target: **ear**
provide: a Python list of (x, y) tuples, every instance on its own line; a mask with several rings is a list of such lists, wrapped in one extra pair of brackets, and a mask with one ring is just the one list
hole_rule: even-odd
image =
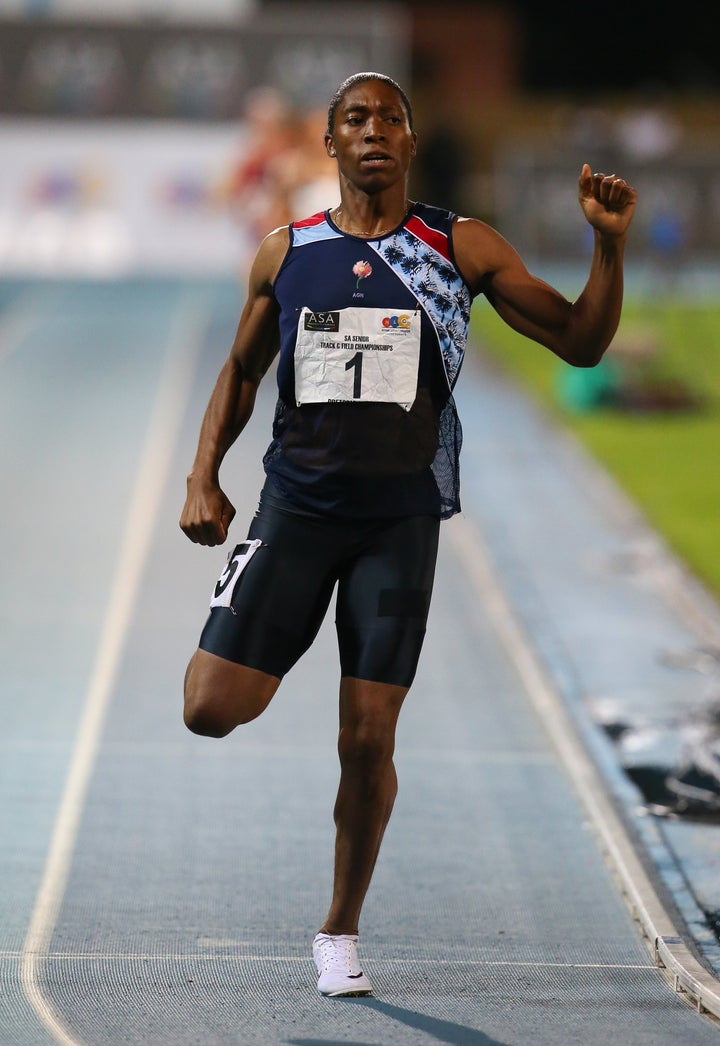
[(336, 151), (333, 142), (332, 136), (327, 132), (324, 137), (325, 146), (327, 152), (330, 157), (335, 158), (336, 156)]
[(414, 132), (412, 132), (411, 139), (411, 148), (410, 153), (411, 157), (415, 157), (417, 150), (417, 134)]

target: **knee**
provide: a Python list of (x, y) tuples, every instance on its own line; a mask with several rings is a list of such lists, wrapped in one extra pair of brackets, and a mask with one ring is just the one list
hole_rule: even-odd
[(226, 737), (235, 727), (251, 721), (259, 715), (262, 709), (250, 701), (242, 703), (232, 700), (230, 696), (220, 691), (202, 692), (186, 687), (185, 693), (183, 717), (185, 725), (191, 732), (204, 736), (218, 738)]
[(184, 725), (193, 733), (207, 737), (222, 738), (231, 732), (233, 726), (223, 721), (210, 706), (197, 702), (190, 701), (186, 699), (183, 713)]
[(183, 717), (185, 726), (193, 733), (203, 736), (220, 738), (225, 736), (233, 729), (226, 717), (220, 714), (221, 704), (186, 678), (184, 694), (184, 702)]
[(383, 720), (364, 719), (351, 726), (344, 726), (340, 729), (338, 748), (341, 764), (346, 765), (353, 765), (369, 768), (381, 766), (391, 761), (394, 751), (394, 725)]
[(195, 663), (197, 657), (193, 657), (190, 661), (187, 668), (184, 681), (184, 699), (183, 718), (185, 726), (193, 733), (204, 736), (217, 737), (225, 736), (229, 731), (226, 725), (221, 722), (213, 706), (213, 702), (208, 699), (207, 688), (203, 685), (202, 676)]
[(193, 733), (203, 736), (220, 738), (229, 734), (235, 724), (228, 721), (227, 712), (223, 713), (223, 703), (216, 692), (217, 688), (209, 687), (201, 672), (197, 671), (192, 660), (185, 677), (183, 718), (185, 726)]
[(191, 732), (205, 736), (219, 738), (226, 736), (237, 726), (251, 721), (261, 714), (273, 696), (280, 680), (257, 671), (237, 665), (218, 665), (213, 659), (208, 665), (208, 659), (201, 650), (191, 660), (185, 677), (184, 692), (184, 723)]

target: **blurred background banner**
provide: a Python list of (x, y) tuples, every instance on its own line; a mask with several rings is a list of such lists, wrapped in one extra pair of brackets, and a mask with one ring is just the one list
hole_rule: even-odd
[(190, 132), (180, 125), (40, 122), (0, 125), (0, 146), (4, 159), (0, 173), (0, 270), (7, 275), (117, 277), (133, 273), (225, 273), (238, 267), (239, 231), (228, 216), (225, 187), (228, 173), (243, 136), (234, 126), (199, 124)]
[[(227, 4), (225, 22), (217, 5), (209, 5), (215, 17), (207, 21), (205, 3), (196, 6), (195, 17), (185, 22), (179, 18), (190, 11), (168, 5), (175, 15), (171, 20), (154, 18), (151, 3), (142, 19), (109, 19), (113, 6), (97, 5), (92, 18), (6, 18), (0, 21), (0, 114), (75, 117), (160, 117), (174, 119), (230, 120), (241, 116), (245, 92), (270, 82), (297, 104), (314, 105), (325, 102), (349, 70), (380, 69), (404, 82), (408, 72), (408, 32), (402, 9), (391, 4), (370, 4), (362, 8), (362, 16), (349, 17), (348, 5), (317, 6), (311, 2), (238, 13), (236, 5)], [(76, 4), (54, 5), (53, 10), (77, 10)]]
[(364, 2), (252, 0), (0, 0), (0, 274), (112, 276), (134, 273), (243, 273), (262, 236), (278, 225), (338, 202), (335, 169), (324, 154), (322, 139), (328, 99), (346, 75), (371, 68), (396, 78), (411, 94), (419, 135), (418, 155), (411, 174), (410, 196), (491, 222), (513, 242), (532, 268), (587, 259), (590, 235), (577, 207), (577, 176), (584, 160), (596, 170), (621, 173), (641, 191), (630, 260), (667, 286), (681, 269), (714, 266), (720, 250), (720, 106), (720, 56), (697, 5), (686, 5), (680, 26), (670, 13), (642, 1), (632, 6), (614, 38), (598, 33), (593, 9), (578, 9), (569, 21), (560, 2), (538, 5), (526, 0), (503, 4), (470, 0), (368, 0)]
[[(378, 68), (406, 84), (409, 77), (409, 31), (404, 7), (373, 3), (350, 19), (347, 5), (273, 5), (271, 12), (252, 4), (216, 0), (192, 12), (189, 4), (111, 3), (92, 9), (82, 1), (5, 3), (0, 12), (0, 81), (0, 271), (7, 274), (115, 276), (130, 272), (234, 272), (243, 254), (256, 245), (257, 238), (290, 216), (277, 206), (277, 221), (245, 223), (243, 210), (258, 211), (257, 199), (242, 194), (237, 173), (261, 123), (267, 136), (271, 93), (275, 95), (276, 136), (283, 136), (283, 157), (288, 161), (292, 115), (313, 113), (314, 152), (331, 168), (322, 151), (323, 114), (338, 83), (353, 71)], [(300, 164), (298, 139), (292, 143), (295, 167)]]

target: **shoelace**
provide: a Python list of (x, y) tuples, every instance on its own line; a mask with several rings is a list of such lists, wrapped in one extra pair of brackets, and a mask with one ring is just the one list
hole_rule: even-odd
[(318, 948), (322, 965), (325, 972), (336, 971), (357, 975), (360, 971), (356, 958), (353, 941), (348, 939), (334, 940), (330, 937), (318, 943)]

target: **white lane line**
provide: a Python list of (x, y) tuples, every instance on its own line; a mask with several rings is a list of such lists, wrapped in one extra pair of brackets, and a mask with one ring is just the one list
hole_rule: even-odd
[(20, 975), (23, 991), (41, 1021), (62, 1046), (82, 1046), (81, 1041), (70, 1032), (43, 993), (40, 975), (63, 899), (90, 777), (94, 766), (99, 741), (167, 480), (173, 453), (192, 386), (203, 333), (208, 320), (209, 304), (204, 294), (188, 296), (176, 314), (166, 350), (163, 369), (125, 525), (101, 635), (41, 881), (22, 950)]
[(698, 961), (683, 940), (680, 932), (653, 885), (609, 796), (601, 776), (578, 737), (567, 710), (537, 657), (529, 639), (511, 607), (491, 564), (490, 556), (478, 532), (464, 516), (458, 516), (445, 526), (449, 540), (482, 599), (494, 628), (516, 668), (531, 702), (552, 739), (559, 757), (588, 815), (626, 903), (642, 931), (651, 954), (676, 992), (683, 992), (701, 1008), (720, 1018), (720, 984)]
[[(288, 963), (311, 964), (311, 955), (279, 955), (275, 953), (267, 955), (250, 954), (226, 951), (207, 952), (147, 953), (102, 952), (95, 953), (71, 952), (50, 952), (46, 958), (53, 961), (58, 960), (112, 962), (124, 961), (149, 963), (158, 962), (162, 964), (191, 961), (218, 962), (229, 959), (238, 963), (259, 963), (273, 965), (284, 965)], [(411, 966), (432, 966), (511, 967), (537, 969), (548, 968), (602, 970), (616, 969), (621, 970), (646, 970), (657, 972), (655, 964), (556, 961), (552, 962), (524, 960), (512, 960), (456, 959), (445, 957), (420, 958), (411, 956), (404, 958), (390, 958), (377, 955), (373, 961), (376, 965)], [(17, 958), (20, 952), (0, 952), (0, 958)]]
[(0, 314), (0, 364), (6, 359), (20, 346), (34, 326), (38, 323), (38, 313), (41, 300), (37, 290), (27, 290), (8, 306), (5, 312)]

